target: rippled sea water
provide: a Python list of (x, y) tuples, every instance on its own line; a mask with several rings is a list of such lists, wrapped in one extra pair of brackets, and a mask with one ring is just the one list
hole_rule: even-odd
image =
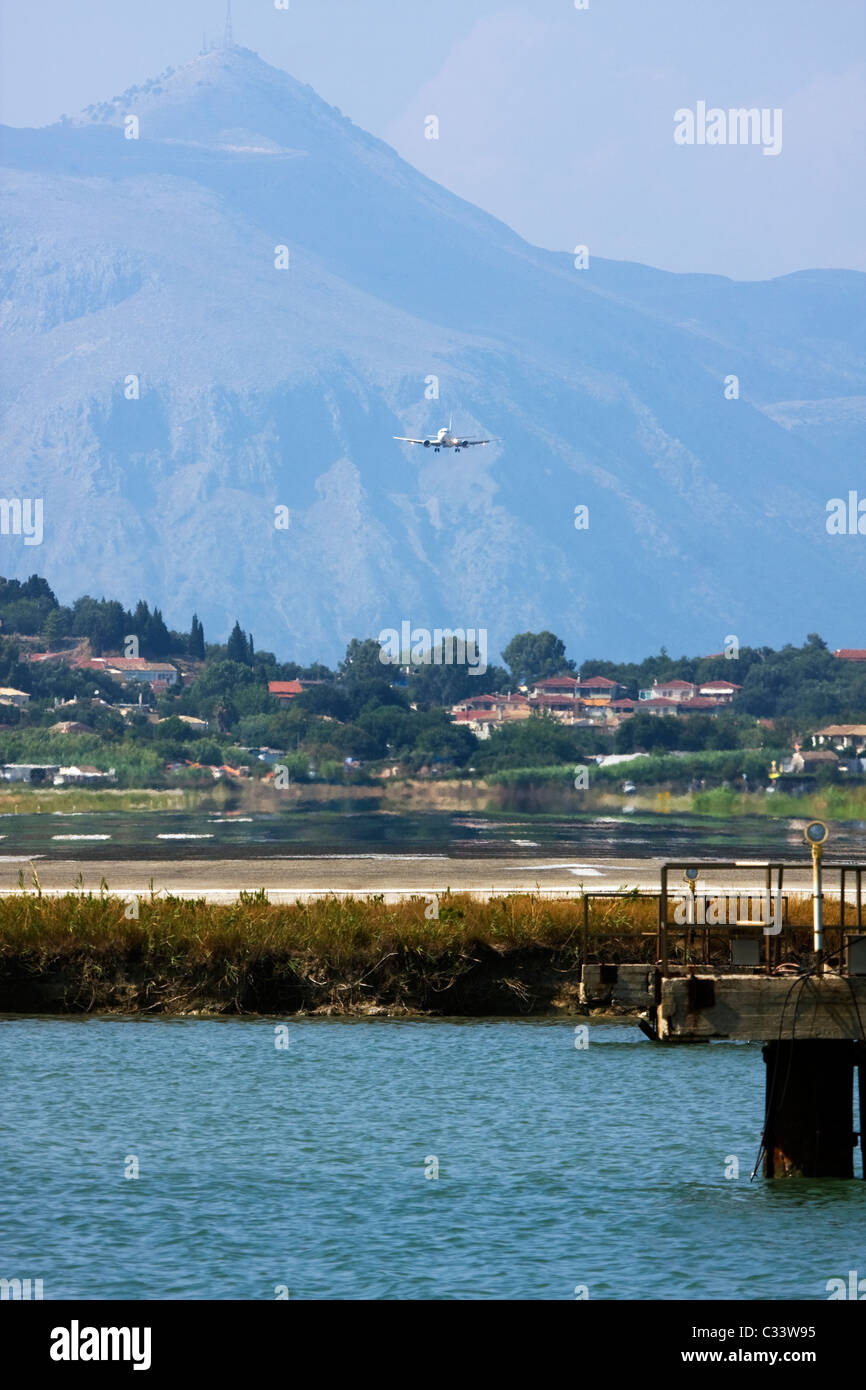
[[(0, 1138), (0, 1276), (43, 1278), (45, 1298), (273, 1299), (282, 1284), (293, 1298), (571, 1299), (583, 1284), (593, 1299), (827, 1299), (826, 1280), (866, 1266), (866, 1184), (862, 1182), (748, 1182), (761, 1132), (764, 1072), (759, 1045), (726, 1044), (672, 1048), (653, 1045), (629, 1024), (591, 1023), (587, 1049), (575, 1049), (574, 1021), (286, 1021), (286, 1049), (277, 1048), (277, 1020), (9, 1018), (0, 1022), (0, 1064), (4, 1081)], [(739, 1160), (739, 1178), (724, 1177), (732, 1156)], [(132, 1155), (138, 1160), (139, 1178), (124, 1178)]]

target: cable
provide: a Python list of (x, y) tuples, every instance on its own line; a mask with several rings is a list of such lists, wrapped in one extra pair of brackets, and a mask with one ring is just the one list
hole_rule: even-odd
[[(810, 979), (819, 972), (833, 952), (828, 948), (818, 956), (809, 969), (801, 973), (793, 982), (784, 1000), (780, 1014), (779, 1030), (776, 1042), (777, 1046), (781, 1043), (786, 1009), (794, 989), (799, 985), (801, 990), (795, 1005), (791, 1028), (791, 1036), (789, 1041), (793, 1044), (796, 1039), (796, 1025), (798, 1012), (806, 986)], [(754, 1180), (763, 1155), (766, 1150), (767, 1127), (777, 1084), (777, 1069), (774, 1065), (769, 1091), (766, 1097), (764, 1123), (760, 1145), (753, 1169), (750, 1176), (750, 1182)], [(866, 1033), (855, 990), (850, 977), (834, 970), (836, 977), (845, 980), (851, 993), (861, 1033), (861, 1040), (866, 1042)], [(793, 1062), (793, 1047), (789, 1052), (787, 1069), (778, 1105), (782, 1105), (788, 1088)]]

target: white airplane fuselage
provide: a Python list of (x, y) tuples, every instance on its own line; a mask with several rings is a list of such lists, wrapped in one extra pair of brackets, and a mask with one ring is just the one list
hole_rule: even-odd
[(421, 445), (425, 448), (433, 448), (436, 453), (442, 448), (454, 449), (457, 454), (463, 449), (479, 445), (485, 446), (494, 441), (490, 439), (479, 439), (465, 438), (452, 433), (453, 423), (446, 428), (442, 427), (435, 436), (420, 438), (393, 436), (399, 442), (405, 442), (411, 445)]
[(425, 448), (432, 444), (435, 447), (457, 447), (460, 441), (455, 437), (450, 435), (447, 429), (443, 428), (438, 431), (435, 439), (428, 441), (425, 440)]

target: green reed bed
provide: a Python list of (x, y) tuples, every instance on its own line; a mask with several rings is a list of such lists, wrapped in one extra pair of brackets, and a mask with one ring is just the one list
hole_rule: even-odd
[[(325, 898), (308, 903), (270, 904), (265, 893), (241, 893), (235, 903), (223, 905), (159, 895), (129, 900), (111, 894), (107, 884), (99, 894), (43, 895), (36, 880), (35, 889), (0, 898), (0, 1010), (25, 1012), (108, 1010), (180, 1012), (416, 1012), (507, 1014), (575, 1005), (581, 961), (654, 962), (657, 899), (630, 893), (605, 899), (583, 899), (551, 900), (524, 893), (479, 902), (468, 895), (444, 893), (435, 901), (420, 897), (388, 905), (379, 899)], [(809, 901), (789, 899), (789, 920), (808, 928)], [(827, 927), (838, 921), (838, 907), (828, 901)]]

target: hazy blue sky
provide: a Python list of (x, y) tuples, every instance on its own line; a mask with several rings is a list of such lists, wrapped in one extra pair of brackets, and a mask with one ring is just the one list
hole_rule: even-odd
[[(862, 0), (726, 0), (591, 0), (585, 12), (567, 0), (291, 0), (289, 11), (277, 11), (273, 0), (233, 0), (234, 39), (305, 82), (432, 177), (505, 220), (533, 243), (560, 250), (585, 242), (595, 254), (683, 271), (713, 271), (741, 278), (762, 278), (810, 267), (865, 268), (866, 10)], [(105, 0), (0, 0), (0, 120), (15, 125), (43, 125), (195, 56), (203, 36), (222, 37), (225, 0), (148, 0), (144, 5)], [(673, 112), (701, 101), (720, 107), (782, 108), (782, 151), (768, 157), (759, 146), (675, 146)], [(424, 138), (426, 116), (439, 117), (439, 141)]]

